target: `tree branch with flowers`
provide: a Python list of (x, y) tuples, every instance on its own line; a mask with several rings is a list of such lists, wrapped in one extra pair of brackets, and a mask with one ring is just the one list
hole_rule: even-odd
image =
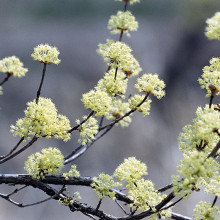
[[(104, 75), (93, 89), (82, 95), (82, 102), (89, 113), (76, 120), (76, 124), (72, 125), (67, 117), (58, 113), (55, 105), (50, 98), (43, 98), (41, 94), (47, 67), (51, 64), (60, 64), (58, 49), (47, 44), (41, 44), (37, 46), (32, 54), (33, 59), (43, 64), (41, 80), (34, 100), (27, 103), (27, 107), (24, 112), (25, 116), (12, 125), (10, 130), (13, 136), (21, 138), (17, 144), (6, 154), (0, 156), (0, 164), (8, 162), (30, 148), (40, 139), (44, 138), (48, 139), (53, 138), (60, 139), (65, 142), (69, 141), (75, 132), (79, 133), (78, 146), (65, 157), (57, 147), (48, 147), (37, 153), (30, 155), (24, 163), (24, 167), (28, 174), (0, 174), (0, 184), (16, 187), (21, 184), (21, 188), (16, 188), (9, 194), (0, 193), (0, 197), (18, 207), (32, 206), (53, 200), (57, 200), (59, 205), (64, 205), (72, 212), (78, 211), (92, 219), (126, 220), (133, 219), (152, 219), (165, 218), (186, 220), (193, 218), (173, 212), (177, 203), (181, 203), (190, 197), (193, 192), (203, 191), (214, 196), (212, 201), (202, 201), (195, 206), (193, 219), (219, 219), (220, 211), (216, 204), (220, 194), (219, 160), (220, 150), (220, 105), (214, 103), (214, 97), (220, 94), (220, 58), (215, 57), (210, 60), (210, 65), (203, 68), (203, 73), (199, 81), (202, 89), (206, 89), (209, 103), (203, 107), (198, 107), (195, 118), (191, 124), (185, 126), (179, 136), (179, 148), (183, 155), (183, 159), (177, 168), (177, 175), (172, 175), (172, 183), (158, 190), (152, 181), (144, 178), (148, 173), (146, 164), (133, 157), (127, 158), (117, 167), (112, 175), (102, 173), (95, 177), (82, 177), (73, 161), (83, 154), (114, 127), (118, 125), (125, 127), (129, 126), (133, 112), (141, 113), (144, 117), (149, 115), (153, 95), (159, 100), (165, 96), (165, 83), (157, 74), (145, 73), (139, 76), (142, 69), (132, 53), (132, 49), (122, 41), (124, 35), (130, 36), (130, 32), (138, 30), (138, 23), (131, 12), (127, 10), (129, 5), (140, 2), (140, 0), (116, 0), (122, 2), (124, 10), (111, 17), (108, 24), (111, 33), (119, 35), (118, 41), (107, 39), (106, 43), (99, 44), (97, 53), (101, 55), (106, 65), (107, 70)], [(0, 60), (0, 71), (6, 75), (0, 85), (0, 94), (4, 94), (2, 87), (11, 77), (23, 77), (28, 71), (17, 57), (13, 56)], [(13, 200), (12, 196), (28, 187), (36, 188), (48, 195), (47, 199), (27, 204)], [(65, 186), (77, 186), (91, 187), (100, 200), (94, 208), (87, 204), (77, 191), (71, 196)], [(213, 17), (207, 20), (206, 36), (210, 39), (220, 40), (220, 12), (217, 12)], [(121, 216), (114, 216), (114, 211), (106, 214), (102, 209), (102, 202), (107, 196), (110, 202), (115, 202), (121, 210)], [(127, 94), (128, 81), (133, 77), (138, 77), (135, 85), (136, 93), (131, 95)], [(62, 168), (68, 164), (72, 164), (70, 170), (66, 173), (62, 173)], [(60, 186), (59, 191), (54, 187)]]

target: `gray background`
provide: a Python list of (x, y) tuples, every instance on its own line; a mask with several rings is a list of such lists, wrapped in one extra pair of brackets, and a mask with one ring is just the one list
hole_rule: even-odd
[[(117, 166), (127, 157), (134, 156), (147, 164), (149, 174), (146, 178), (152, 179), (155, 183), (155, 188), (159, 188), (171, 182), (171, 175), (176, 173), (176, 166), (182, 157), (178, 149), (178, 135), (184, 125), (190, 123), (198, 106), (202, 106), (209, 101), (205, 97), (205, 91), (200, 90), (197, 80), (202, 73), (202, 68), (207, 65), (210, 58), (219, 55), (220, 43), (214, 41), (210, 41), (204, 36), (205, 22), (208, 17), (212, 17), (220, 7), (220, 2), (216, 0), (165, 0), (143, 0), (141, 4), (136, 4), (129, 8), (139, 21), (139, 31), (132, 34), (130, 39), (125, 37), (122, 39), (132, 47), (134, 55), (140, 63), (144, 73), (158, 73), (167, 85), (166, 90), (166, 96), (160, 101), (153, 99), (150, 117), (143, 118), (141, 114), (133, 114), (131, 126), (127, 128), (116, 127), (112, 130), (81, 157), (75, 161), (83, 176), (96, 176), (101, 172), (112, 174)], [(4, 95), (0, 97), (0, 154), (5, 154), (17, 143), (18, 139), (13, 137), (9, 131), (10, 125), (15, 123), (19, 117), (23, 117), (27, 102), (35, 98), (40, 79), (43, 66), (30, 58), (34, 47), (41, 43), (48, 43), (59, 48), (61, 62), (58, 66), (54, 65), (48, 66), (41, 96), (51, 98), (60, 112), (68, 117), (73, 125), (77, 119), (88, 113), (81, 102), (82, 93), (86, 93), (95, 86), (97, 82), (104, 74), (106, 67), (101, 57), (96, 53), (97, 45), (105, 42), (107, 38), (118, 39), (118, 36), (111, 36), (107, 26), (110, 15), (116, 14), (117, 10), (123, 10), (123, 4), (112, 0), (76, 0), (72, 1), (44, 0), (32, 1), (18, 0), (0, 0), (0, 59), (14, 55), (18, 56), (29, 70), (26, 77), (19, 79), (11, 78), (3, 87)], [(4, 200), (0, 200), (0, 219), (16, 220), (25, 219), (36, 220), (55, 219), (89, 219), (78, 213), (71, 213), (68, 208), (59, 206), (55, 200), (38, 206), (22, 209), (15, 207)], [(69, 142), (65, 143), (57, 140), (40, 140), (24, 153), (0, 166), (0, 173), (24, 173), (24, 163), (29, 155), (46, 147), (59, 147), (65, 156), (77, 146), (78, 135), (74, 134)], [(202, 197), (202, 193), (194, 193), (189, 202), (182, 202), (173, 210), (190, 216), (195, 205)], [(16, 197), (18, 201), (26, 203), (37, 201), (45, 197), (41, 192), (30, 188)], [(76, 190), (80, 191), (84, 202), (96, 206), (98, 201), (91, 189), (68, 188), (72, 193)], [(123, 215), (115, 205), (111, 206), (112, 202), (107, 199), (101, 204), (104, 210), (115, 215)], [(0, 185), (0, 192), (11, 192), (8, 187)], [(0, 81), (4, 79), (4, 74), (0, 74)], [(216, 97), (215, 102), (220, 101)]]

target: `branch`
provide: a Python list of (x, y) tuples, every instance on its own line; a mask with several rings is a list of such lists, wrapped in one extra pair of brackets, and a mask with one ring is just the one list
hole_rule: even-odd
[(0, 159), (0, 164), (1, 164), (13, 158), (28, 148), (35, 142), (39, 139), (35, 136), (34, 136), (31, 141), (19, 150), (13, 154), (12, 154), (9, 156), (1, 160)]
[(0, 83), (0, 87), (1, 86), (7, 81), (8, 81), (8, 79), (13, 75), (9, 73), (7, 73), (7, 75), (4, 80)]
[(47, 63), (44, 63), (43, 72), (42, 71), (42, 76), (39, 88), (37, 92), (36, 102), (38, 105), (38, 101), (40, 96), (41, 90), (43, 83), (45, 75)]
[(107, 127), (112, 126), (113, 126), (120, 121), (131, 114), (137, 110), (137, 108), (141, 106), (147, 99), (150, 93), (148, 92), (145, 96), (143, 100), (133, 109), (131, 110), (121, 117), (117, 119), (111, 123), (99, 129), (100, 131), (107, 128)]
[[(94, 140), (93, 140), (89, 143), (88, 143), (84, 146), (81, 145), (70, 154), (69, 155), (65, 157), (64, 165), (65, 165), (73, 161), (77, 158), (84, 154), (94, 143), (102, 137), (109, 131), (112, 129), (113, 125), (108, 127), (104, 130), (106, 131), (100, 132), (96, 135)], [(77, 151), (81, 149), (82, 147), (83, 149), (79, 152), (77, 154)]]
[[(67, 180), (61, 176), (46, 176), (44, 180), (40, 181), (34, 179), (33, 180), (31, 176), (22, 174), (18, 175), (8, 174), (2, 174), (0, 177), (0, 184), (7, 184), (20, 185), (31, 186), (37, 188), (41, 190), (51, 197), (56, 200), (60, 199), (63, 200), (66, 198), (65, 195), (58, 195), (60, 194), (57, 190), (47, 184), (60, 185), (78, 185), (91, 187), (91, 183), (93, 182), (93, 178), (89, 177), (84, 177), (74, 178), (74, 177)], [(136, 215), (121, 217), (115, 217), (107, 214), (101, 211), (81, 203), (75, 201), (72, 205), (68, 205), (71, 211), (79, 211), (87, 215), (90, 214), (99, 217), (100, 219), (113, 220), (127, 220), (142, 219), (156, 213), (161, 210), (161, 208), (171, 201), (175, 197), (173, 192), (167, 196), (164, 200), (155, 207), (157, 211), (153, 212), (151, 208), (145, 212)], [(109, 190), (114, 191), (116, 196), (117, 200), (122, 201), (129, 204), (133, 202), (124, 194), (114, 189)], [(189, 220), (190, 218), (182, 216), (178, 214), (172, 213), (173, 218), (179, 220)]]

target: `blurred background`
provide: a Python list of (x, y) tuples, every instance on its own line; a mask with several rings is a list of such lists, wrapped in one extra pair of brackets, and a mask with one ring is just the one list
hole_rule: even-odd
[[(145, 177), (155, 182), (156, 189), (171, 183), (171, 175), (176, 174), (176, 167), (182, 156), (178, 149), (178, 136), (183, 126), (191, 122), (198, 106), (204, 106), (208, 101), (205, 97), (205, 91), (201, 90), (197, 80), (202, 73), (202, 69), (213, 56), (219, 56), (220, 50), (220, 43), (216, 41), (209, 41), (204, 35), (206, 19), (213, 16), (216, 11), (220, 10), (220, 0), (142, 0), (141, 4), (135, 4), (127, 8), (135, 15), (139, 23), (139, 28), (137, 32), (131, 34), (131, 38), (123, 37), (123, 41), (129, 44), (144, 73), (158, 73), (166, 84), (166, 96), (159, 101), (153, 99), (150, 117), (143, 118), (141, 114), (135, 113), (132, 118), (133, 122), (128, 128), (115, 127), (107, 135), (97, 142), (82, 156), (75, 161), (82, 176), (96, 176), (101, 172), (112, 174), (118, 165), (127, 157), (133, 156), (147, 164), (149, 176)], [(15, 123), (17, 119), (23, 117), (26, 103), (34, 99), (40, 82), (43, 65), (31, 59), (31, 55), (34, 47), (41, 43), (47, 43), (59, 49), (61, 62), (58, 66), (54, 65), (48, 66), (46, 76), (41, 95), (52, 99), (60, 113), (66, 115), (74, 126), (76, 120), (89, 113), (83, 107), (81, 100), (82, 94), (87, 92), (94, 87), (106, 70), (106, 66), (101, 57), (96, 53), (97, 45), (106, 42), (106, 38), (118, 39), (118, 36), (112, 36), (107, 28), (108, 20), (111, 15), (116, 14), (117, 10), (123, 10), (123, 3), (110, 0), (66, 0), (62, 1), (52, 0), (27, 1), (23, 0), (0, 0), (0, 59), (14, 55), (19, 57), (29, 71), (25, 77), (20, 79), (12, 78), (3, 85), (4, 96), (0, 96), (0, 155), (6, 154), (18, 142), (18, 138), (14, 138), (10, 132), (10, 125)], [(34, 220), (59, 219), (89, 219), (79, 213), (71, 213), (68, 208), (58, 205), (56, 201), (50, 201), (37, 206), (21, 209), (10, 204), (6, 201), (0, 200), (1, 219), (15, 220), (26, 219)], [(57, 140), (40, 140), (24, 153), (0, 166), (0, 173), (24, 173), (24, 163), (29, 155), (46, 147), (59, 147), (65, 156), (76, 147), (78, 137), (75, 133), (69, 142), (65, 143)], [(173, 210), (190, 217), (196, 203), (205, 196), (200, 193), (193, 193), (192, 198), (187, 202), (181, 202)], [(29, 188), (23, 193), (17, 195), (15, 199), (26, 204), (46, 198), (44, 194), (35, 189)], [(95, 207), (98, 201), (91, 189), (74, 187), (68, 187), (71, 193), (77, 190), (81, 193), (82, 201)], [(107, 198), (100, 207), (106, 212), (119, 216), (124, 214)], [(13, 190), (0, 184), (0, 193), (6, 193)], [(0, 82), (5, 78), (4, 74), (0, 74)], [(212, 201), (213, 197), (209, 197), (207, 201)], [(135, 80), (130, 83), (132, 87)], [(219, 102), (217, 97), (214, 102)]]

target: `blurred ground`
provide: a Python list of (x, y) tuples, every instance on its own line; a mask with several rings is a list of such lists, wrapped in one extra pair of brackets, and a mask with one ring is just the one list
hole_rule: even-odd
[[(178, 135), (184, 125), (190, 123), (198, 106), (203, 105), (209, 101), (205, 99), (205, 92), (200, 90), (197, 80), (202, 73), (202, 68), (207, 65), (210, 58), (219, 55), (220, 43), (213, 41), (208, 41), (204, 35), (205, 21), (208, 17), (212, 17), (220, 5), (219, 0), (184, 0), (180, 1), (174, 0), (144, 0), (142, 4), (129, 7), (139, 22), (139, 30), (129, 38), (124, 37), (124, 41), (133, 48), (135, 56), (143, 69), (143, 72), (158, 73), (167, 84), (166, 97), (159, 101), (154, 98), (150, 116), (143, 119), (141, 115), (137, 114), (133, 115), (133, 122), (129, 128), (114, 128), (110, 133), (100, 140), (85, 154), (75, 161), (82, 175), (89, 176), (94, 176), (102, 172), (112, 174), (115, 168), (127, 157), (134, 156), (147, 164), (149, 173), (148, 178), (154, 180), (157, 189), (171, 182), (171, 175), (176, 173), (176, 166), (181, 158), (181, 154), (178, 150)], [(59, 112), (69, 117), (72, 123), (77, 119), (88, 113), (80, 101), (82, 94), (93, 88), (102, 76), (106, 68), (100, 56), (96, 54), (97, 44), (105, 42), (107, 37), (117, 39), (116, 35), (112, 37), (106, 27), (110, 16), (123, 8), (121, 3), (110, 0), (94, 0), (56, 1), (44, 0), (28, 2), (23, 0), (17, 1), (0, 0), (0, 59), (13, 55), (18, 56), (29, 70), (25, 78), (19, 79), (10, 79), (3, 87), (4, 95), (0, 97), (0, 147), (1, 155), (7, 152), (19, 140), (10, 135), (9, 128), (19, 117), (23, 117), (27, 102), (34, 99), (40, 81), (42, 66), (30, 57), (34, 47), (41, 43), (47, 43), (58, 48), (60, 52), (61, 63), (57, 66), (51, 64), (47, 69), (46, 76), (41, 96), (52, 98)], [(13, 206), (5, 201), (0, 200), (1, 214), (1, 219), (16, 220), (24, 219), (26, 215), (31, 220), (61, 219), (59, 218), (89, 219), (77, 213), (72, 213), (65, 207), (61, 207), (54, 201), (34, 207), (22, 209)], [(0, 173), (24, 173), (23, 166), (24, 162), (31, 153), (38, 151), (42, 148), (51, 146), (60, 148), (66, 156), (76, 145), (77, 139), (74, 135), (69, 143), (53, 140), (41, 140), (26, 152), (0, 167)], [(188, 203), (181, 202), (175, 210), (190, 216), (195, 205), (195, 201), (199, 201), (201, 195), (197, 193)], [(25, 194), (21, 195), (20, 200), (26, 203), (40, 200), (42, 195), (36, 190), (29, 189)], [(97, 204), (96, 196), (89, 190), (83, 189), (81, 193), (86, 202), (93, 205)], [(111, 212), (112, 208), (107, 201), (103, 205), (107, 211)], [(4, 186), (0, 185), (0, 191), (7, 190)], [(123, 215), (119, 211), (114, 215)], [(0, 76), (0, 81), (5, 77)], [(220, 102), (216, 98), (215, 102)]]

